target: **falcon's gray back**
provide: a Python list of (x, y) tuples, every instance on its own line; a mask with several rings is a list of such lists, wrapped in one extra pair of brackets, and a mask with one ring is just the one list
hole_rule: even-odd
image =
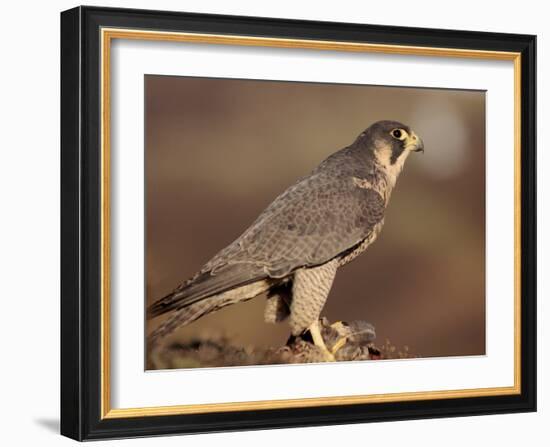
[(373, 180), (375, 168), (371, 158), (351, 146), (334, 154), (322, 163), (309, 175), (300, 180), (275, 199), (247, 230), (235, 241), (212, 258), (202, 270), (216, 274), (229, 266), (239, 264), (253, 266), (270, 278), (282, 278), (297, 268), (321, 265), (355, 247), (368, 237), (375, 226), (384, 218), (385, 200), (375, 189), (359, 187), (356, 179)]

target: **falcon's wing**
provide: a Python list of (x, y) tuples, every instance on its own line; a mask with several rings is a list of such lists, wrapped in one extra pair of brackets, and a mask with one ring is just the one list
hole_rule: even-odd
[[(233, 244), (228, 248), (230, 252), (238, 248), (237, 252), (230, 253), (227, 263), (240, 262), (249, 262), (262, 266), (269, 276), (275, 278), (284, 277), (297, 268), (320, 265), (353, 248), (371, 234), (375, 225), (383, 219), (385, 207), (384, 199), (374, 189), (359, 187), (355, 180), (349, 176), (337, 178), (321, 174), (306, 178), (277, 198), (249, 229)], [(225, 263), (222, 252), (220, 258), (216, 257), (208, 264), (213, 265), (213, 271), (220, 270)]]
[(282, 278), (298, 268), (320, 265), (353, 248), (370, 235), (375, 225), (383, 219), (385, 206), (383, 198), (373, 189), (359, 187), (351, 176), (336, 176), (325, 173), (317, 173), (303, 179), (276, 198), (249, 228), (236, 240), (211, 259), (195, 277), (183, 284), (170, 294), (149, 307), (149, 318), (172, 310), (181, 308), (213, 295), (265, 278)]

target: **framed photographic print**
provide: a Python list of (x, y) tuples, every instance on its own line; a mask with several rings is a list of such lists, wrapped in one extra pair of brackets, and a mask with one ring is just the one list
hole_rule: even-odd
[(80, 7), (61, 13), (62, 353), (61, 433), (77, 440), (532, 411), (536, 409), (536, 351), (535, 36), (119, 9)]

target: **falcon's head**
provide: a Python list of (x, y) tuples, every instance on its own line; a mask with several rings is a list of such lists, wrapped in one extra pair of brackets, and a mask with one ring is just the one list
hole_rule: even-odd
[(422, 139), (408, 126), (399, 122), (385, 120), (374, 123), (359, 136), (358, 140), (364, 148), (372, 152), (377, 161), (381, 165), (391, 174), (396, 175), (402, 170), (404, 161), (411, 152), (424, 152), (424, 145)]

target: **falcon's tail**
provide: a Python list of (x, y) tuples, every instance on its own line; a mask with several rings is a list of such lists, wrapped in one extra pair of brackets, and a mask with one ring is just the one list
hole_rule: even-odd
[(216, 296), (211, 298), (180, 309), (176, 311), (164, 322), (148, 336), (148, 345), (150, 349), (158, 345), (161, 340), (175, 330), (180, 326), (193, 322), (204, 315), (213, 311), (216, 306), (215, 301)]
[(150, 349), (158, 345), (163, 338), (171, 333), (180, 326), (188, 324), (207, 314), (215, 311), (234, 303), (246, 301), (268, 290), (272, 285), (270, 281), (266, 280), (260, 280), (219, 294), (204, 298), (173, 311), (172, 315), (148, 336), (148, 345)]
[(215, 273), (211, 271), (202, 271), (180, 286), (171, 293), (153, 303), (147, 310), (147, 318), (150, 319), (166, 313), (176, 311), (204, 300), (234, 289), (239, 289), (243, 286), (257, 282), (266, 277), (265, 271), (253, 265), (247, 264), (236, 264), (234, 265), (228, 265), (218, 269)]

